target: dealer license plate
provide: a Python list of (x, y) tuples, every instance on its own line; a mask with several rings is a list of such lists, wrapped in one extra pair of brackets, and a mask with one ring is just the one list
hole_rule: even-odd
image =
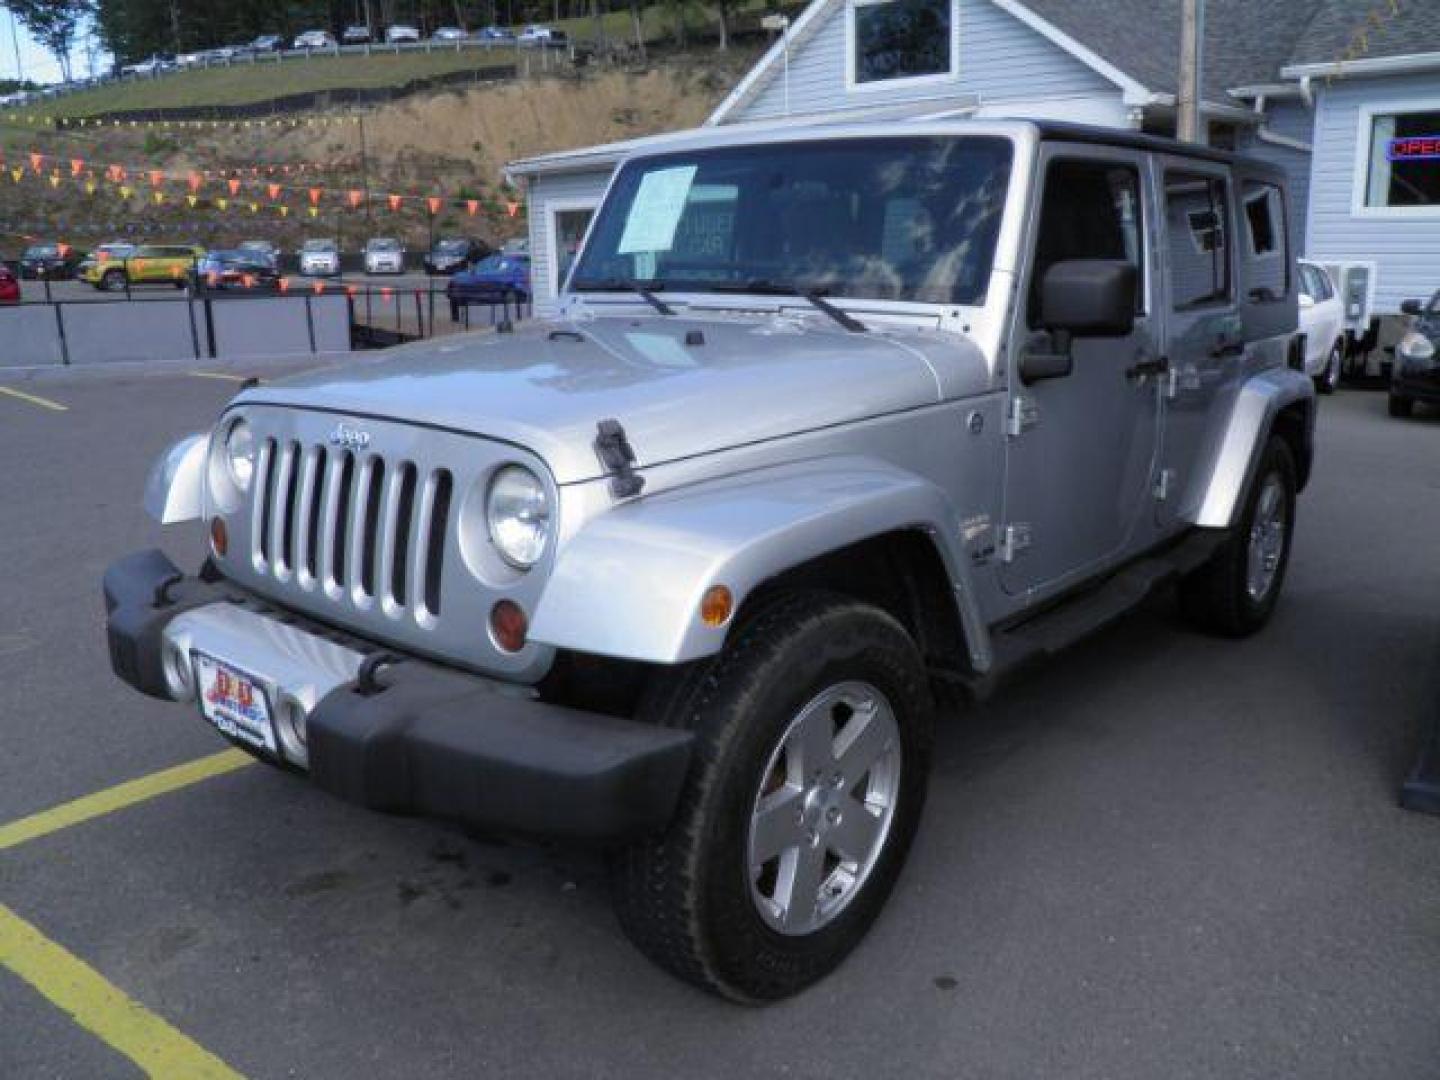
[(274, 754), (277, 750), (273, 726), (267, 701), (260, 683), (254, 678), (219, 660), (199, 652), (193, 652), (202, 714), (223, 734)]

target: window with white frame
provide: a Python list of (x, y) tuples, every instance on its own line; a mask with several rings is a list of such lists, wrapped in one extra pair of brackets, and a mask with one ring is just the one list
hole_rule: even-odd
[(852, 85), (861, 86), (905, 79), (954, 77), (958, 66), (954, 0), (850, 0), (849, 6), (851, 56), (849, 60)]
[(1364, 190), (1364, 206), (1372, 208), (1440, 207), (1440, 107), (1425, 110), (1378, 112), (1370, 116), (1369, 158)]

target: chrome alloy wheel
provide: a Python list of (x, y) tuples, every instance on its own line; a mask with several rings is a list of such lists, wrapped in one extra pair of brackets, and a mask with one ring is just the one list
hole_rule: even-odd
[(1246, 573), (1246, 588), (1251, 600), (1258, 603), (1265, 599), (1274, 585), (1283, 554), (1288, 524), (1284, 484), (1280, 476), (1273, 472), (1266, 477), (1258, 499), (1249, 534)]
[(836, 918), (862, 889), (884, 848), (899, 798), (902, 762), (899, 729), (891, 704), (874, 685), (849, 680), (824, 689), (797, 713), (769, 757), (753, 806), (747, 841), (747, 871), (753, 902), (766, 923), (779, 933), (798, 936), (816, 932)]

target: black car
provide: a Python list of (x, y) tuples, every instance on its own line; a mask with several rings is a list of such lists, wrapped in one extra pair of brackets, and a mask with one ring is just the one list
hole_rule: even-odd
[(1404, 301), (1401, 311), (1414, 318), (1413, 323), (1394, 348), (1395, 359), (1389, 396), (1389, 411), (1391, 416), (1404, 417), (1411, 415), (1416, 400), (1440, 405), (1440, 290), (1427, 302), (1417, 299)]
[(281, 277), (276, 265), (263, 255), (252, 250), (210, 251), (200, 259), (195, 270), (195, 284), (199, 290), (223, 290), (272, 291), (278, 289)]
[(464, 270), (474, 263), (490, 255), (494, 249), (483, 241), (472, 237), (454, 237), (439, 240), (423, 260), (425, 272), (432, 275), (451, 275)]
[(19, 262), (20, 278), (29, 280), (48, 279), (57, 280), (74, 278), (82, 257), (81, 253), (66, 245), (55, 243), (33, 244), (25, 250)]

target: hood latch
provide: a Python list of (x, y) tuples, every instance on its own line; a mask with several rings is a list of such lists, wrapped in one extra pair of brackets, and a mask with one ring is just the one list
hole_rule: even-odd
[(614, 419), (599, 421), (594, 445), (599, 460), (611, 475), (610, 490), (615, 498), (629, 498), (640, 494), (645, 484), (644, 478), (636, 474), (633, 469), (636, 455), (620, 422)]

